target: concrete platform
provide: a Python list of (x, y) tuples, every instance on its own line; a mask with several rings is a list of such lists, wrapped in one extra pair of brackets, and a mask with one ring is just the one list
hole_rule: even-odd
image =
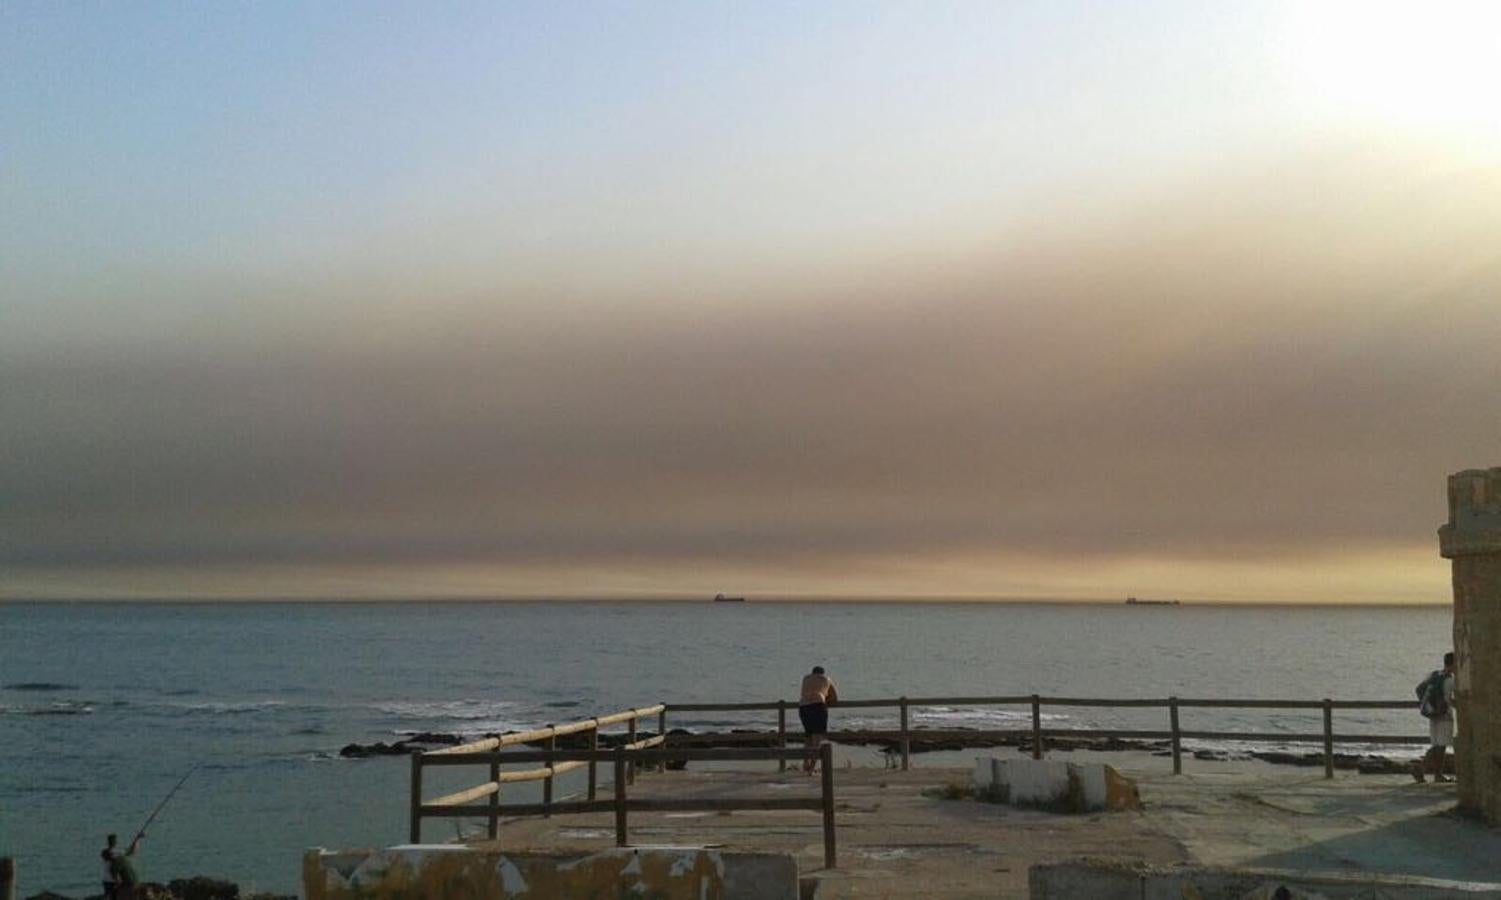
[[(971, 769), (918, 767), (908, 772), (869, 767), (836, 769), (838, 869), (824, 871), (820, 814), (802, 811), (632, 814), (629, 835), (634, 844), (702, 845), (793, 852), (805, 879), (817, 879), (817, 897), (1026, 897), (1031, 864), (1092, 857), (1164, 864), (1180, 863), (1356, 873), (1377, 872), (1469, 881), (1495, 881), (1501, 862), (1501, 833), (1447, 813), (1455, 804), (1453, 785), (1418, 785), (1405, 778), (1348, 774), (1326, 782), (1319, 773), (1240, 762), (1198, 766), (1194, 773), (1177, 776), (1161, 771), (1162, 762), (1146, 755), (1104, 754), (1100, 757), (1138, 780), (1143, 803), (1142, 811), (1060, 815), (936, 796), (945, 786), (970, 784)], [(759, 764), (760, 771), (694, 771), (640, 775), (632, 796), (700, 797), (817, 795), (817, 779)], [(500, 847), (595, 849), (614, 845), (613, 818), (598, 814), (509, 821), (502, 825)]]

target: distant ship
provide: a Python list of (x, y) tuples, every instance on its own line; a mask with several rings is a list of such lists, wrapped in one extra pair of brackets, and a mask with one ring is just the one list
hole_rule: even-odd
[(1176, 606), (1180, 605), (1180, 601), (1176, 600), (1153, 600), (1139, 599), (1135, 597), (1128, 597), (1124, 603), (1131, 605), (1171, 606)]
[(713, 599), (714, 602), (745, 602), (745, 597), (735, 597), (727, 596), (722, 593), (718, 593)]

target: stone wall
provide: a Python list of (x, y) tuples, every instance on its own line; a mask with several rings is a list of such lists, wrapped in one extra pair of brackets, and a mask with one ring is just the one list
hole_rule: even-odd
[(1448, 482), (1449, 522), (1439, 530), (1441, 555), (1452, 560), (1454, 611), (1453, 639), (1457, 665), (1456, 682), (1457, 729), (1455, 751), (1460, 808), (1494, 824), (1501, 823), (1501, 467), (1487, 470), (1468, 470), (1452, 475)]

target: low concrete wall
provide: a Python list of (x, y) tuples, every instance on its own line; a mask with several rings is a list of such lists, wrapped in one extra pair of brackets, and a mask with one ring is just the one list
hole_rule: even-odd
[[(1029, 895), (1032, 900), (1244, 900), (1356, 900), (1501, 900), (1501, 884), (1464, 883), (1427, 878), (1370, 874), (1350, 875), (1271, 870), (1182, 867), (1163, 868), (1107, 861), (1083, 860), (1033, 866), (1029, 871)], [(1277, 893), (1285, 887), (1286, 895)]]
[(484, 851), (460, 845), (407, 845), (384, 849), (331, 852), (320, 849), (306, 851), (303, 864), (304, 900), (552, 900), (635, 897), (657, 900), (798, 900), (798, 871), (794, 858), (787, 854), (718, 851), (699, 848), (649, 847), (615, 849), (594, 853)]
[(1017, 806), (1038, 808), (1071, 813), (1139, 808), (1140, 802), (1135, 783), (1106, 764), (1078, 764), (1060, 761), (994, 757), (977, 757), (974, 773), (976, 792), (981, 799)]

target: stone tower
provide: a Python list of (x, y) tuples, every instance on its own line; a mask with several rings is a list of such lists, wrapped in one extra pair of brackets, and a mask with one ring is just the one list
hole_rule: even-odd
[(1501, 467), (1487, 470), (1466, 470), (1448, 477), (1449, 522), (1439, 529), (1441, 555), (1451, 560), (1454, 603), (1453, 639), (1457, 665), (1456, 698), (1458, 728), (1455, 749), (1460, 810), (1480, 816), (1492, 824), (1501, 823)]

